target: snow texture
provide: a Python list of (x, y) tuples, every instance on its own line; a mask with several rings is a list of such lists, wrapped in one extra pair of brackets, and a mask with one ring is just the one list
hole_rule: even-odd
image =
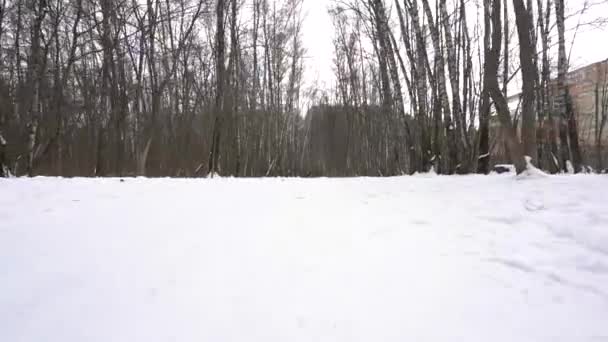
[(224, 178), (184, 180), (152, 179), (0, 179), (0, 340), (9, 342), (259, 341), (608, 341), (608, 177), (587, 175), (528, 177), (508, 175), (451, 177), (420, 175), (414, 177), (334, 179), (242, 179)]

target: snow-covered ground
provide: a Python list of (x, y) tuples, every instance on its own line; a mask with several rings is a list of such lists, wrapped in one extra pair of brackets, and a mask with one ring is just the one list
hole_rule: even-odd
[(45, 178), (0, 180), (0, 341), (103, 342), (194, 341), (511, 341), (608, 341), (608, 176), (569, 176), (516, 178), (508, 175), (484, 177), (444, 177), (422, 176), (379, 179), (195, 179), (189, 180), (149, 179), (61, 179)]

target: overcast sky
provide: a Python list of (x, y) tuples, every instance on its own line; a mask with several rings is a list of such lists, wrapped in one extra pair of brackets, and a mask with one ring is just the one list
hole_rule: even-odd
[[(307, 54), (304, 79), (306, 87), (316, 84), (323, 88), (327, 88), (333, 85), (333, 40), (334, 30), (326, 8), (333, 0), (304, 0), (304, 12), (306, 16), (303, 29), (303, 39)], [(571, 68), (576, 68), (608, 58), (608, 36), (607, 31), (587, 26), (578, 30), (572, 51), (571, 62)], [(600, 16), (608, 17), (608, 4), (595, 7), (582, 18), (583, 22)], [(580, 8), (585, 0), (566, 0), (566, 6), (571, 10)], [(570, 20), (567, 24), (571, 38), (574, 29), (579, 20), (579, 16)]]
[(333, 53), (333, 25), (326, 9), (332, 0), (304, 0), (304, 12), (306, 16), (303, 29), (303, 39), (307, 54), (305, 77), (305, 81), (308, 86), (319, 80), (321, 85), (330, 86), (333, 79), (333, 71), (332, 67)]
[[(592, 26), (584, 26), (579, 28), (578, 32), (576, 36), (572, 50), (571, 63), (571, 68), (576, 68), (608, 58), (608, 37), (606, 28), (600, 28)], [(583, 15), (571, 19), (567, 25), (569, 29), (570, 40), (575, 32), (574, 28), (580, 22), (584, 22), (603, 17), (608, 17), (608, 2), (594, 7)], [(566, 0), (567, 5), (571, 8), (576, 8), (581, 6), (584, 0)]]

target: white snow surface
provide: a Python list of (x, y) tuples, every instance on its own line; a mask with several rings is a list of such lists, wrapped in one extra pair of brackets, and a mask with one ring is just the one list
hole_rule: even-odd
[(150, 341), (510, 341), (608, 341), (608, 176), (572, 175), (520, 178), (512, 175), (448, 177), (423, 175), (413, 177), (333, 179), (125, 179), (0, 179), (0, 342)]

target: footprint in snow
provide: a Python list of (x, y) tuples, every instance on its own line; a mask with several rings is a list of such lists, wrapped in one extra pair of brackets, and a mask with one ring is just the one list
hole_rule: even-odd
[(546, 209), (546, 208), (544, 204), (541, 200), (529, 199), (524, 200), (524, 205), (525, 209), (531, 212), (535, 212), (540, 211)]

